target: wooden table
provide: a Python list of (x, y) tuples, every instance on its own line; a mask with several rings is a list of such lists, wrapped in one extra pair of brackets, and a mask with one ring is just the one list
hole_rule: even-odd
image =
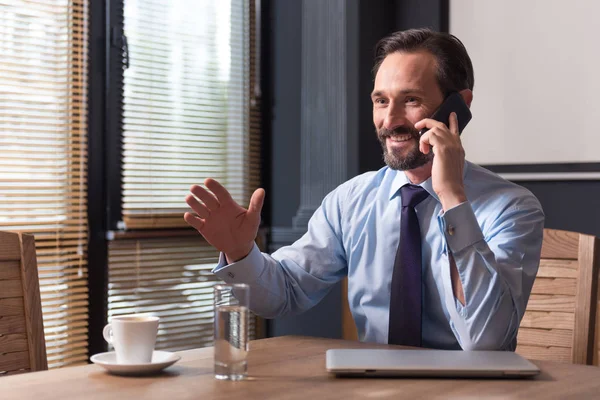
[(153, 399), (168, 400), (191, 399), (197, 400), (220, 399), (296, 399), (309, 400), (332, 399), (501, 399), (600, 398), (600, 367), (575, 365), (548, 362), (535, 362), (543, 372), (534, 379), (514, 380), (492, 379), (362, 379), (336, 378), (328, 375), (325, 369), (325, 351), (330, 348), (393, 347), (340, 340), (299, 337), (278, 337), (251, 342), (249, 360), (249, 379), (237, 382), (214, 380), (213, 375), (213, 348), (205, 348), (180, 352), (182, 359), (160, 375), (149, 377), (122, 377), (110, 375), (98, 366), (92, 365), (9, 376), (0, 378), (0, 399), (54, 400), (89, 399)]

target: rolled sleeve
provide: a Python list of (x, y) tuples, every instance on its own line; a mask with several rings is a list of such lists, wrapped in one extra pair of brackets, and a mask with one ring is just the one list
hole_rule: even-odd
[(446, 242), (446, 244), (452, 253), (457, 253), (466, 248), (484, 239), (484, 237), (475, 215), (469, 202), (464, 202), (446, 211), (438, 217)]
[(250, 253), (243, 259), (231, 264), (227, 264), (226, 256), (221, 252), (218, 265), (211, 271), (222, 280), (227, 283), (252, 283), (256, 282), (263, 272), (265, 267), (264, 258), (257, 245), (255, 243)]

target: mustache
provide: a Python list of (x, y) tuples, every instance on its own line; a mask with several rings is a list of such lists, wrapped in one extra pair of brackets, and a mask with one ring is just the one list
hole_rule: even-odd
[(394, 130), (389, 130), (385, 128), (381, 128), (378, 132), (378, 136), (381, 138), (385, 138), (390, 137), (394, 135), (405, 134), (410, 134), (414, 137), (419, 137), (419, 131), (413, 128), (404, 126), (403, 126), (392, 129)]

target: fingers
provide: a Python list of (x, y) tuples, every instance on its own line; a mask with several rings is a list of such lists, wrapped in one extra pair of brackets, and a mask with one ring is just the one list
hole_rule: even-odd
[(260, 213), (264, 203), (265, 193), (264, 189), (260, 188), (256, 190), (255, 190), (250, 200), (248, 211), (250, 213)]
[(424, 128), (428, 128), (430, 129), (435, 128), (439, 128), (441, 129), (446, 128), (446, 125), (441, 122), (438, 121), (430, 118), (425, 118), (415, 124), (415, 128), (416, 130), (420, 130)]
[(210, 215), (210, 211), (207, 207), (207, 206), (199, 202), (194, 196), (190, 195), (188, 195), (185, 200), (188, 205), (194, 210), (199, 217), (205, 219), (209, 217)]
[[(211, 178), (209, 178), (204, 181), (206, 187), (210, 190), (210, 192), (204, 188), (198, 185), (194, 185), (190, 188), (190, 192), (203, 202), (209, 210), (218, 209), (221, 205), (221, 204), (233, 201), (228, 191), (218, 182)], [(187, 203), (192, 206), (190, 202)]]
[(229, 193), (221, 184), (212, 178), (209, 178), (204, 181), (205, 186), (213, 192), (220, 203), (226, 203), (232, 201), (231, 195)]
[(437, 127), (428, 131), (420, 138), (419, 147), (420, 151), (426, 154), (433, 150), (435, 154), (437, 148), (439, 149), (450, 144), (454, 139), (449, 136), (447, 130), (440, 131)]
[(187, 223), (200, 232), (202, 229), (204, 225), (204, 221), (202, 219), (195, 215), (187, 211), (184, 215), (184, 219)]
[[(426, 127), (430, 129), (421, 136), (419, 146), (420, 151), (427, 155), (433, 146), (435, 152), (435, 147), (446, 144), (447, 145), (456, 142), (460, 143), (460, 138), (458, 130), (458, 121), (456, 113), (452, 112), (449, 118), (449, 127), (442, 123), (441, 122), (429, 119), (425, 119), (415, 124), (415, 128), (419, 130), (419, 127)], [(448, 135), (449, 132), (452, 135)]]
[(453, 111), (450, 115), (449, 120), (449, 130), (455, 135), (459, 135), (458, 122), (457, 114), (454, 112)]
[[(220, 203), (214, 195), (202, 187), (198, 185), (191, 185), (190, 192), (204, 203), (208, 209), (217, 209), (220, 207)], [(186, 201), (193, 209), (194, 202), (190, 203), (188, 200), (191, 196), (186, 197)], [(195, 204), (200, 204), (196, 199)], [(194, 211), (198, 212), (195, 208)]]
[(428, 131), (420, 138), (419, 149), (422, 153), (427, 154), (432, 151), (437, 155), (440, 151), (444, 152), (457, 150), (464, 151), (461, 142), (459, 134), (449, 133), (448, 130), (441, 131), (437, 129), (433, 129)]
[(449, 118), (449, 122), (448, 126), (441, 122), (433, 119), (427, 118), (420, 121), (415, 124), (415, 129), (420, 130), (424, 128), (432, 129), (434, 128), (445, 129), (449, 129), (453, 133), (458, 134), (458, 121), (456, 113), (452, 112)]
[(435, 146), (439, 141), (435, 131), (430, 129), (426, 133), (421, 136), (419, 143), (419, 149), (422, 153), (427, 154), (432, 150), (432, 146)]

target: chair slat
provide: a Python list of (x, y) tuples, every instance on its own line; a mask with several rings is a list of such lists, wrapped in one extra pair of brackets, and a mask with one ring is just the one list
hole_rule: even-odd
[(541, 259), (568, 259), (577, 260), (579, 252), (579, 233), (559, 230), (545, 229), (542, 249), (541, 254)]
[(565, 330), (573, 329), (574, 325), (574, 313), (532, 311), (527, 310), (522, 319), (520, 327), (530, 328), (553, 329), (567, 329)]
[(574, 313), (575, 309), (575, 296), (538, 294), (532, 294), (527, 305), (527, 310), (532, 311), (553, 311)]
[(26, 329), (25, 318), (24, 314), (20, 315), (12, 316), (0, 316), (0, 334), (5, 334), (26, 333)]
[(0, 261), (17, 261), (21, 259), (21, 251), (19, 238), (17, 234), (9, 232), (0, 232)]
[(571, 362), (571, 348), (555, 347), (544, 347), (538, 346), (518, 345), (516, 352), (528, 359), (541, 360), (548, 360), (568, 363)]
[(552, 346), (570, 348), (572, 347), (573, 339), (573, 330), (557, 329), (547, 329), (523, 328), (519, 330), (517, 343), (520, 345), (527, 345), (536, 346), (542, 343), (546, 346)]
[(537, 277), (558, 278), (571, 278), (576, 279), (578, 276), (578, 261), (574, 260), (544, 259), (540, 261), (540, 265), (538, 270)]
[(29, 351), (20, 351), (22, 352), (0, 353), (0, 371), (9, 371), (14, 370), (25, 369), (29, 368)]
[(10, 316), (23, 315), (24, 313), (23, 300), (20, 296), (15, 298), (8, 298), (0, 299), (0, 317), (5, 316)]
[(577, 280), (568, 278), (546, 278), (540, 277), (535, 280), (531, 293), (534, 294), (547, 294), (566, 295), (575, 296), (577, 293)]
[(0, 280), (12, 280), (21, 279), (20, 261), (0, 261)]
[(31, 372), (31, 370), (27, 368), (28, 369), (23, 369), (7, 371), (0, 371), (0, 377), (4, 376), (21, 374), (29, 372)]
[(594, 262), (594, 258), (597, 253), (596, 237), (587, 235), (581, 235), (579, 242), (579, 258), (581, 265), (585, 265), (585, 268), (580, 268), (577, 287), (576, 305), (575, 310), (573, 356), (572, 362), (583, 364), (593, 364), (594, 358), (595, 324), (597, 298), (598, 296), (598, 263)]
[(22, 297), (23, 295), (22, 280), (0, 280), (0, 298)]
[(28, 349), (27, 344), (27, 337), (25, 333), (21, 333), (19, 334), (4, 334), (0, 336), (0, 354), (5, 353), (19, 351), (25, 351)]
[(33, 371), (48, 370), (44, 332), (44, 328), (41, 304), (37, 262), (34, 236), (22, 234), (21, 236), (23, 279), (22, 283), (23, 287), (23, 295), (28, 344), (30, 355), (30, 367)]

